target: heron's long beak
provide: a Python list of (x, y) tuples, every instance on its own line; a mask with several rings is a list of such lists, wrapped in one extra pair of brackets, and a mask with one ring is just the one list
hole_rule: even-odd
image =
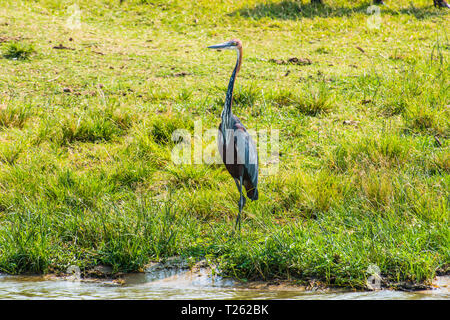
[(223, 43), (209, 46), (206, 48), (213, 49), (229, 49), (231, 47), (231, 43), (230, 42), (227, 42)]

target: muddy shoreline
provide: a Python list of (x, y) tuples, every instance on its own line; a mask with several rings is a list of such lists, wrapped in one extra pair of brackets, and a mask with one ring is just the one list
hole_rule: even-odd
[(154, 281), (178, 281), (180, 277), (185, 282), (189, 279), (198, 279), (204, 282), (205, 285), (210, 284), (247, 290), (280, 291), (313, 292), (368, 292), (373, 291), (388, 290), (423, 293), (428, 293), (437, 289), (450, 294), (450, 275), (444, 275), (436, 276), (430, 285), (408, 282), (389, 283), (385, 281), (381, 281), (381, 287), (376, 289), (371, 289), (369, 286), (364, 289), (326, 286), (320, 280), (309, 280), (307, 285), (295, 279), (287, 280), (249, 281), (245, 282), (235, 279), (222, 277), (218, 275), (217, 269), (213, 266), (211, 267), (204, 259), (192, 265), (181, 259), (175, 257), (159, 262), (154, 262), (147, 265), (140, 272), (124, 273), (113, 273), (113, 269), (109, 266), (103, 265), (99, 265), (85, 271), (77, 274), (76, 270), (68, 270), (68, 273), (51, 273), (43, 275), (30, 274), (18, 276), (22, 279), (32, 280), (38, 278), (45, 280), (92, 282), (121, 286), (131, 285), (139, 281), (140, 278), (148, 278)]

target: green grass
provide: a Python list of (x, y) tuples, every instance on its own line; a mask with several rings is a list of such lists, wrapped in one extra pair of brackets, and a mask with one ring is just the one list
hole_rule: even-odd
[[(61, 272), (74, 263), (84, 271), (98, 264), (112, 265), (114, 272), (138, 271), (148, 262), (177, 255), (193, 261), (204, 258), (218, 265), (223, 275), (246, 280), (288, 279), (303, 282), (316, 279), (328, 286), (364, 288), (369, 265), (378, 265), (386, 285), (404, 281), (428, 284), (437, 273), (449, 274), (450, 110), (448, 20), (450, 12), (433, 8), (430, 0), (390, 1), (382, 8), (380, 29), (368, 28), (367, 1), (327, 0), (323, 7), (295, 1), (171, 1), (78, 1), (81, 12), (81, 30), (66, 27), (71, 1), (42, 0), (29, 2), (6, 0), (0, 9), (0, 181), (0, 271), (15, 274)], [(193, 135), (196, 121), (202, 120), (203, 130), (218, 127), (228, 80), (235, 62), (235, 53), (208, 51), (205, 46), (240, 37), (244, 45), (243, 65), (235, 86), (234, 112), (249, 129), (280, 129), (280, 167), (277, 175), (259, 176), (260, 200), (246, 203), (241, 235), (233, 234), (233, 224), (237, 211), (238, 194), (234, 183), (222, 165), (175, 165), (171, 159), (173, 131), (182, 128)], [(270, 59), (287, 61), (293, 57), (311, 60), (311, 64), (277, 64)], [(61, 44), (68, 49), (53, 49)]]
[(34, 49), (32, 45), (24, 43), (16, 42), (9, 42), (4, 48), (3, 57), (7, 59), (16, 60), (28, 60), (33, 53), (34, 53)]

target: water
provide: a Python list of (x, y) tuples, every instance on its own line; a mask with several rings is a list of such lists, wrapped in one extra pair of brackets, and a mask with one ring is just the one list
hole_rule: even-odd
[(386, 290), (367, 292), (351, 292), (339, 290), (306, 291), (297, 288), (283, 287), (275, 287), (249, 288), (230, 280), (214, 277), (207, 271), (203, 269), (196, 272), (185, 270), (171, 269), (167, 270), (159, 270), (143, 273), (126, 275), (120, 284), (110, 280), (97, 281), (91, 280), (78, 280), (74, 277), (62, 278), (39, 276), (20, 276), (0, 275), (0, 299), (154, 299), (290, 299), (418, 299), (450, 299), (449, 289), (450, 285), (449, 277), (441, 277), (438, 281), (439, 288), (432, 290), (417, 292), (405, 292)]

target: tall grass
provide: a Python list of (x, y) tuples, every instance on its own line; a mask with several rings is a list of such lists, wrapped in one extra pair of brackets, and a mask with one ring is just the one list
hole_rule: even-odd
[(35, 51), (33, 45), (14, 41), (4, 45), (3, 50), (3, 57), (7, 59), (16, 60), (28, 60)]

